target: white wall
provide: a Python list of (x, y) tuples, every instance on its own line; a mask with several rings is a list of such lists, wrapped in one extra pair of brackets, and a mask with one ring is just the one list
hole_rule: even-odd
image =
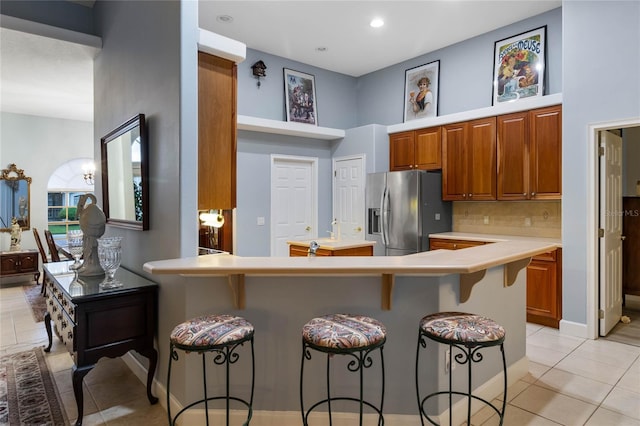
[[(57, 168), (71, 159), (81, 157), (94, 158), (93, 143), (93, 124), (89, 122), (49, 118), (3, 112), (0, 116), (2, 124), (0, 128), (0, 168), (7, 168), (10, 163), (15, 163), (17, 167), (24, 170), (25, 175), (32, 178), (30, 192), (31, 226), (43, 231), (47, 226), (47, 184), (51, 175)], [(21, 246), (26, 249), (37, 249), (32, 231), (28, 230), (23, 233)], [(0, 249), (5, 250), (9, 248), (10, 242), (9, 233), (0, 233)]]

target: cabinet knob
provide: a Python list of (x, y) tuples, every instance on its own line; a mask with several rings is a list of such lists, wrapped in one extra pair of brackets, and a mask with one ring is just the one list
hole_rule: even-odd
[(454, 243), (453, 246), (454, 249), (457, 249), (457, 244)]
[(622, 235), (621, 234), (620, 238), (623, 242), (626, 238), (626, 236)]
[(470, 194), (467, 195), (471, 198), (473, 195), (471, 192)]
[(463, 198), (466, 198), (466, 194), (462, 194)]
[(523, 196), (526, 196), (527, 195), (526, 191), (524, 194), (523, 192)]
[(532, 197), (536, 195), (536, 193), (535, 192), (531, 192), (531, 195)]

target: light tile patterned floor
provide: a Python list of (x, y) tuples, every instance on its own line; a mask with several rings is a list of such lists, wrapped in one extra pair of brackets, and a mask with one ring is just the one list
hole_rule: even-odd
[[(509, 389), (507, 414), (504, 424), (508, 426), (541, 425), (640, 426), (640, 347), (604, 340), (586, 340), (562, 335), (554, 329), (527, 324), (527, 354), (530, 360), (530, 373)], [(84, 380), (84, 425), (162, 425), (167, 423), (165, 410), (158, 404), (151, 406), (147, 401), (145, 387), (120, 359), (102, 359)], [(0, 355), (15, 353), (48, 343), (43, 324), (34, 322), (21, 285), (0, 287)], [(74, 423), (77, 415), (71, 382), (72, 360), (63, 346), (54, 341), (52, 352), (46, 357), (49, 367), (53, 373), (69, 419)], [(489, 413), (483, 410), (471, 419), (473, 425), (498, 425), (497, 416), (488, 417)]]

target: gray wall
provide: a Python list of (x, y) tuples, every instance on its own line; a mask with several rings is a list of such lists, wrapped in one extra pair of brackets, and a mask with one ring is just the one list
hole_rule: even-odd
[(39, 1), (25, 0), (3, 0), (0, 4), (0, 12), (1, 14), (27, 20), (84, 33), (95, 35), (93, 19), (93, 12), (91, 8), (70, 1), (56, 0)]
[[(196, 171), (191, 165), (197, 162), (197, 56), (196, 51), (197, 3), (173, 1), (97, 1), (94, 10), (97, 29), (103, 40), (103, 47), (94, 64), (94, 158), (100, 158), (99, 138), (137, 113), (145, 113), (148, 125), (149, 147), (150, 230), (141, 232), (107, 226), (106, 235), (123, 235), (123, 266), (143, 275), (142, 266), (146, 261), (195, 255), (197, 243)], [(158, 339), (159, 362), (155, 377), (164, 383), (166, 379), (168, 337), (172, 328), (185, 319), (185, 288), (182, 278), (174, 276), (151, 276), (152, 280), (160, 283)], [(183, 395), (185, 383), (177, 379), (172, 390), (178, 396)], [(184, 376), (178, 368), (177, 377)]]
[(493, 54), (495, 41), (546, 25), (547, 29), (547, 75), (546, 94), (550, 94), (562, 92), (562, 9), (558, 8), (553, 10), (476, 37), (363, 76), (358, 79), (357, 119), (358, 125), (373, 123), (389, 125), (403, 122), (403, 114), (405, 70), (437, 60), (440, 61), (438, 116), (485, 107), (492, 106)]
[[(587, 182), (594, 177), (587, 176), (588, 168), (587, 156), (589, 147), (588, 126), (595, 123), (640, 116), (640, 79), (636, 78), (640, 65), (640, 1), (568, 1), (564, 0), (563, 5), (563, 187), (562, 231), (563, 249), (563, 319), (583, 324), (587, 323), (587, 280), (586, 269), (595, 259), (587, 259), (587, 248), (596, 229), (587, 229), (586, 213), (594, 210), (587, 203)], [(620, 81), (610, 77), (612, 65), (621, 70), (633, 70), (634, 77)]]
[[(238, 114), (271, 119), (286, 122), (283, 68), (291, 69), (313, 75), (316, 88), (316, 102), (318, 126), (342, 129), (356, 127), (356, 112), (358, 108), (356, 101), (356, 78), (333, 72), (251, 49), (247, 49), (247, 55), (246, 60), (238, 64)], [(266, 77), (260, 79), (261, 86), (257, 87), (257, 79), (253, 76), (251, 66), (261, 59), (267, 66)]]

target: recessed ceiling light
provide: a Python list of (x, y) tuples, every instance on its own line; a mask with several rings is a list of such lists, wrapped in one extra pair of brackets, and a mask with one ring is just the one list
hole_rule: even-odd
[(380, 18), (375, 18), (370, 22), (370, 26), (374, 28), (378, 28), (383, 26), (384, 25), (384, 21)]
[(317, 47), (315, 50), (319, 52), (325, 52), (329, 49), (326, 47)]
[(225, 23), (229, 23), (233, 22), (233, 17), (229, 15), (218, 15), (215, 19), (219, 22)]

